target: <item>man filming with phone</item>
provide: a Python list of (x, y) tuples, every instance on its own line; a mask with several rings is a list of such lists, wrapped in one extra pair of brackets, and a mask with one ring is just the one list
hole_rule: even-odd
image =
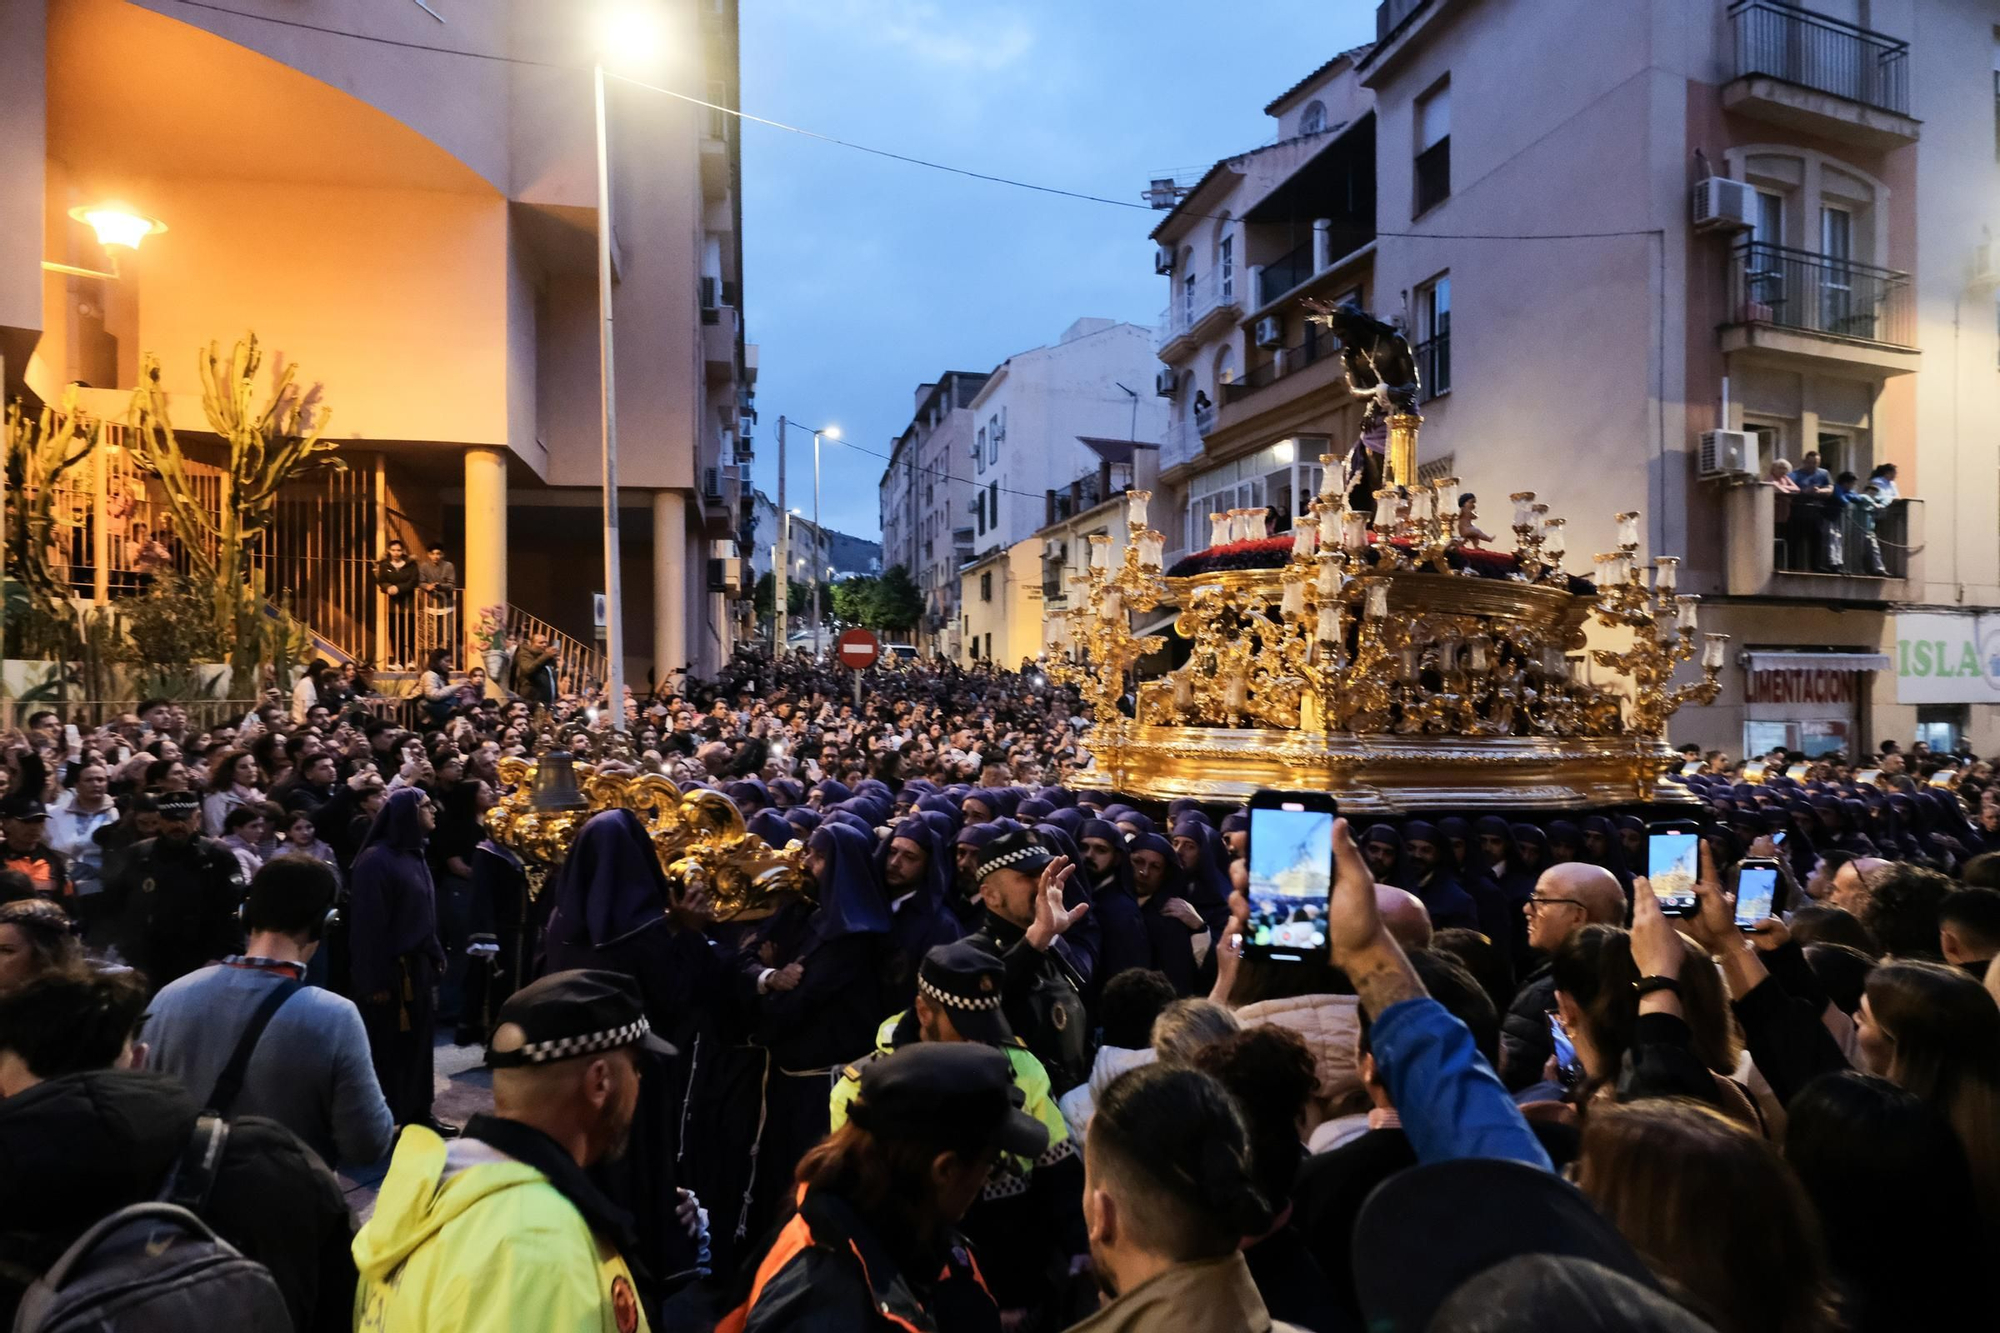
[(1546, 960), (1524, 980), (1502, 1022), (1500, 1075), (1508, 1090), (1517, 1092), (1539, 1081), (1554, 1050), (1548, 1017), (1555, 1008), (1555, 988), (1550, 959), (1573, 934), (1590, 924), (1623, 925), (1628, 907), (1617, 879), (1605, 868), (1580, 861), (1552, 866), (1540, 875), (1533, 893), (1523, 907), (1528, 925), (1528, 944)]

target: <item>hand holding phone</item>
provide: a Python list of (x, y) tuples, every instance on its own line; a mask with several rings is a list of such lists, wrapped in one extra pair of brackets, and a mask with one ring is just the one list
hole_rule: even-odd
[(1663, 823), (1650, 826), (1648, 834), (1648, 881), (1664, 915), (1672, 917), (1685, 917), (1693, 914), (1697, 905), (1694, 887), (1699, 875), (1700, 838), (1695, 826), (1688, 823)]
[(1244, 952), (1254, 957), (1287, 964), (1326, 956), (1327, 921), (1334, 881), (1333, 829), (1338, 802), (1325, 793), (1258, 791), (1249, 804), (1248, 898), (1250, 911), (1244, 932)]
[(1781, 882), (1779, 868), (1775, 860), (1754, 857), (1739, 863), (1734, 916), (1736, 927), (1743, 932), (1751, 932), (1766, 919), (1777, 915), (1780, 909)]

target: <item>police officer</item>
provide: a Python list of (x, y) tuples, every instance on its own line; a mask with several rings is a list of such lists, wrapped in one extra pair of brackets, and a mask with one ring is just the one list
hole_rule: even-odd
[(1063, 890), (1074, 868), (1065, 857), (1054, 856), (1031, 831), (1008, 819), (988, 824), (999, 831), (980, 847), (972, 872), (986, 910), (982, 925), (967, 938), (1001, 959), (1006, 967), (1001, 1007), (1012, 1029), (1047, 1069), (1057, 1096), (1082, 1082), (1088, 1076), (1091, 1060), (1089, 1025), (1082, 999), (1083, 980), (1062, 956), (1060, 937), (1090, 909), (1087, 903), (1066, 909)]
[(836, 1130), (844, 1123), (868, 1067), (915, 1043), (974, 1043), (996, 1048), (1007, 1056), (1024, 1111), (1047, 1129), (1048, 1146), (1034, 1158), (1002, 1153), (979, 1198), (963, 1218), (962, 1229), (975, 1245), (994, 1298), (1016, 1328), (1041, 1326), (1029, 1314), (1054, 1315), (1057, 1293), (1048, 1276), (1067, 1267), (1067, 1260), (1088, 1253), (1081, 1208), (1083, 1174), (1077, 1147), (1051, 1094), (1048, 1074), (1038, 1059), (1014, 1036), (1001, 1006), (1006, 965), (971, 938), (930, 949), (920, 965), (913, 1009), (884, 1021), (875, 1053), (844, 1070), (832, 1093), (830, 1122)]
[(899, 1333), (920, 1329), (998, 1331), (1000, 1319), (980, 1268), (955, 1226), (977, 1197), (1002, 1152), (1033, 1159), (1046, 1149), (1047, 1129), (1023, 1110), (1009, 1061), (996, 1050), (970, 1042), (917, 1042), (862, 1067), (845, 1123), (798, 1164), (795, 1209), (758, 1265), (745, 1300), (716, 1326), (719, 1333)]
[(217, 959), (241, 952), (243, 938), (238, 913), (247, 890), (241, 863), (225, 846), (198, 833), (201, 815), (200, 795), (192, 792), (163, 792), (157, 796), (158, 832), (153, 838), (137, 843), (126, 856), (107, 905), (115, 926), (116, 944), (126, 961), (143, 973), (154, 990)]
[(361, 1280), (355, 1326), (376, 1333), (452, 1333), (523, 1329), (554, 1333), (635, 1333), (648, 1327), (632, 1269), (621, 1255), (634, 1245), (629, 1218), (595, 1187), (585, 1169), (623, 1154), (630, 1134), (644, 1053), (673, 1055), (673, 1047), (651, 1034), (636, 983), (624, 975), (599, 969), (551, 973), (517, 992), (502, 1005), (485, 1061), (493, 1070), (494, 1114), (475, 1116), (450, 1143), (419, 1124), (403, 1130), (375, 1210), (352, 1244)]

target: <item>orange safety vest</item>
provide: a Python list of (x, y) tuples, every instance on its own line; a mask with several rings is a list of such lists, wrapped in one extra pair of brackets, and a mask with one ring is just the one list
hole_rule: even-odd
[[(756, 1270), (748, 1300), (727, 1314), (715, 1327), (714, 1333), (743, 1333), (748, 1318), (765, 1288), (794, 1258), (817, 1243), (802, 1212), (796, 1212), (776, 1237), (772, 1247)], [(875, 1310), (884, 1318), (912, 1333), (925, 1333), (921, 1328), (887, 1309), (877, 1300)], [(860, 1267), (864, 1281), (872, 1293), (876, 1291), (872, 1276), (857, 1244), (851, 1238), (847, 1245)], [(976, 1259), (968, 1249), (966, 1253), (973, 1278), (990, 1299), (991, 1294)], [(808, 1186), (799, 1185), (794, 1204), (803, 1207)], [(951, 1276), (948, 1265), (940, 1274), (940, 1280)]]

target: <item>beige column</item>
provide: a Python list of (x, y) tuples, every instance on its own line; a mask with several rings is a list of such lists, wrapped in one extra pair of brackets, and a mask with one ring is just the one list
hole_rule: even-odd
[[(467, 448), (466, 453), (466, 547), (463, 566), (457, 571), (465, 591), (458, 616), (458, 650), (469, 650), (473, 629), (486, 606), (506, 606), (506, 450), (502, 448)], [(498, 685), (487, 685), (488, 692), (498, 691)]]
[(653, 576), (654, 664), (657, 681), (662, 685), (679, 680), (690, 660), (688, 650), (688, 554), (686, 497), (678, 491), (660, 490), (653, 494)]

